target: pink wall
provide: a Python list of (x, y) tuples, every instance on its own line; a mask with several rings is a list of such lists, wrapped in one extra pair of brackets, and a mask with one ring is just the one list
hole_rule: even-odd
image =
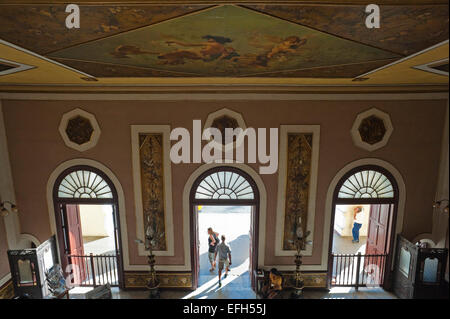
[[(223, 101), (212, 102), (100, 101), (2, 101), (17, 203), (21, 208), (20, 219), (22, 232), (30, 233), (43, 241), (51, 235), (46, 198), (46, 183), (53, 170), (61, 163), (70, 159), (83, 157), (99, 161), (111, 169), (120, 181), (125, 193), (130, 255), (131, 263), (146, 263), (146, 258), (137, 256), (137, 248), (134, 242), (136, 230), (132, 173), (130, 124), (169, 124), (173, 127), (192, 128), (192, 119), (201, 119), (203, 124), (209, 113), (225, 107), (241, 112), (248, 127), (277, 127), (281, 124), (320, 124), (321, 128), (318, 181), (313, 256), (304, 259), (305, 264), (320, 264), (322, 242), (325, 200), (329, 184), (337, 172), (348, 163), (361, 158), (374, 157), (388, 161), (400, 171), (406, 184), (407, 196), (404, 225), (404, 234), (409, 239), (420, 233), (431, 231), (431, 208), (436, 188), (441, 141), (446, 105), (445, 101), (253, 101), (249, 102)], [(372, 153), (353, 146), (350, 130), (357, 114), (372, 107), (376, 107), (390, 114), (394, 131), (387, 146)], [(58, 131), (58, 127), (62, 114), (77, 107), (81, 108), (95, 115), (102, 130), (100, 139), (96, 147), (82, 153), (66, 147)], [(277, 184), (278, 180), (277, 174), (261, 176), (268, 193), (267, 212), (267, 233), (265, 253), (266, 264), (289, 264), (293, 262), (293, 257), (274, 257), (274, 243)], [(175, 234), (182, 234), (182, 193), (186, 180), (199, 164), (172, 164), (172, 177), (174, 228)], [(184, 264), (183, 240), (175, 240), (175, 257), (157, 257), (157, 263)]]
[(7, 252), (8, 248), (6, 235), (5, 230), (4, 218), (0, 216), (0, 279), (1, 279), (10, 272), (9, 269), (9, 264), (7, 256)]

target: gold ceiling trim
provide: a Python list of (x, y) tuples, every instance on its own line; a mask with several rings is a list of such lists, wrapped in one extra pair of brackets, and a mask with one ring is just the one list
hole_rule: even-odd
[(419, 56), (431, 51), (432, 51), (442, 46), (447, 45), (449, 44), (449, 40), (445, 40), (445, 41), (436, 44), (430, 47), (423, 50), (410, 55), (400, 59), (396, 61), (386, 65), (358, 76), (358, 77), (355, 78), (366, 77), (369, 75), (385, 69), (389, 68), (393, 66), (404, 62), (412, 59)]
[(49, 85), (0, 85), (0, 93), (53, 93), (95, 93), (106, 94), (110, 93), (127, 94), (140, 94), (144, 93), (167, 94), (228, 94), (232, 94), (267, 93), (271, 95), (276, 94), (347, 94), (374, 93), (425, 93), (448, 92), (448, 83), (441, 85), (399, 85), (389, 86), (385, 85), (373, 86), (350, 86), (346, 85), (340, 86), (240, 86), (224, 86), (216, 85), (208, 86), (204, 85), (186, 86), (111, 86), (75, 85), (65, 86), (57, 85), (53, 86)]
[[(11, 49), (19, 51), (25, 54), (44, 61), (66, 69), (70, 71), (78, 73), (81, 75), (91, 78), (93, 78), (93, 76), (65, 65), (63, 64), (31, 51), (8, 42), (4, 40), (0, 39), (0, 46), (4, 45), (5, 46), (11, 48)], [(17, 61), (14, 63), (22, 64), (24, 63), (22, 63)], [(38, 66), (33, 66), (36, 67)]]
[(449, 58), (447, 56), (447, 58), (434, 61), (423, 64), (412, 66), (412, 68), (427, 72), (432, 72), (430, 73), (438, 74), (444, 76), (449, 76), (449, 72), (443, 71), (435, 68), (435, 67), (447, 64), (448, 66), (449, 62)]

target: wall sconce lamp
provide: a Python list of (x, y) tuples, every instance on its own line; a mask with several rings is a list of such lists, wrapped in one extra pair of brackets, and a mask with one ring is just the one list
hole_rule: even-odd
[(13, 203), (9, 201), (5, 201), (0, 203), (0, 216), (4, 217), (8, 216), (10, 212), (5, 206), (5, 204), (9, 204), (11, 212), (16, 213), (18, 212), (18, 210), (17, 206)]
[(447, 204), (444, 208), (444, 210), (443, 208), (444, 213), (449, 213), (449, 204), (448, 206), (449, 200), (447, 199), (442, 199), (437, 201), (433, 204), (433, 208), (435, 209), (439, 209), (443, 207), (443, 202), (447, 202)]

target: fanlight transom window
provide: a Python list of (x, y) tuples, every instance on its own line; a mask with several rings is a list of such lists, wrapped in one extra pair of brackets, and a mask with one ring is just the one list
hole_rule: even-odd
[(372, 170), (364, 170), (356, 173), (349, 177), (343, 184), (339, 191), (338, 198), (394, 198), (394, 189), (391, 182), (386, 176), (379, 172)]
[(220, 172), (215, 172), (205, 177), (199, 184), (194, 195), (196, 199), (220, 199), (218, 200), (227, 199), (254, 199), (254, 192), (252, 187), (248, 181), (244, 177), (233, 171), (218, 171)]
[(87, 170), (78, 170), (70, 173), (64, 177), (60, 184), (58, 188), (58, 197), (61, 198), (113, 198), (113, 194), (111, 189), (107, 182), (99, 175), (91, 171)]

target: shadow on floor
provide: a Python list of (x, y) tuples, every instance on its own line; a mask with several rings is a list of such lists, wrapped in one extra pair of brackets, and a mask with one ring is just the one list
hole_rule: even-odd
[[(232, 261), (232, 268), (238, 267), (243, 263), (249, 258), (249, 235), (241, 235), (232, 241), (227, 243), (231, 249)], [(211, 267), (208, 257), (208, 253), (202, 253), (199, 258), (200, 269), (199, 274), (200, 277), (204, 275), (209, 276), (213, 274), (217, 274), (217, 267), (215, 272), (210, 272), (209, 270)], [(216, 260), (218, 262), (218, 256)]]
[(248, 270), (249, 264), (249, 250), (250, 236), (248, 234), (240, 236), (228, 243), (231, 250), (232, 264), (227, 278), (222, 277), (222, 287), (218, 287), (218, 271), (217, 266), (215, 271), (211, 272), (209, 270), (211, 266), (208, 257), (208, 253), (204, 253), (200, 255), (199, 286), (197, 290), (187, 296), (187, 298), (204, 299), (234, 299), (238, 298), (243, 299), (252, 299), (256, 297), (251, 287), (250, 275)]

